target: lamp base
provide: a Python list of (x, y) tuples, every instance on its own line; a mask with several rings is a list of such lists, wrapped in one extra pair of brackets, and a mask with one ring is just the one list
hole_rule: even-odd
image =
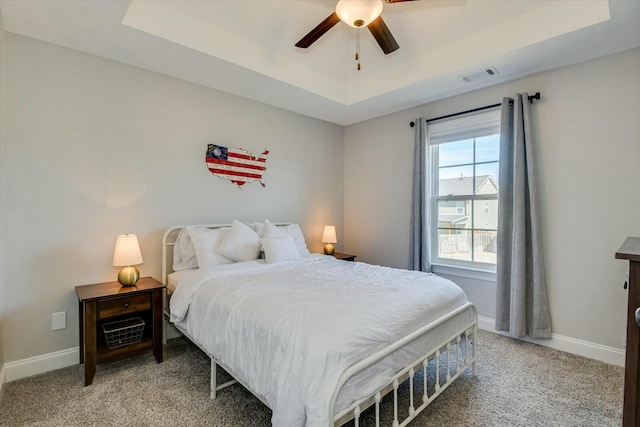
[(331, 255), (334, 253), (335, 249), (334, 245), (330, 243), (326, 243), (324, 247), (324, 253), (327, 255)]
[(139, 278), (139, 271), (134, 266), (128, 266), (121, 269), (118, 275), (118, 282), (123, 286), (134, 286), (137, 282)]

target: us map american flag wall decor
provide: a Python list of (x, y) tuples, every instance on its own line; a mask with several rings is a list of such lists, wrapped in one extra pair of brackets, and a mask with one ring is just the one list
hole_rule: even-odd
[(265, 184), (262, 178), (266, 169), (265, 165), (269, 151), (265, 150), (260, 156), (256, 157), (247, 151), (242, 149), (225, 147), (212, 144), (208, 144), (206, 159), (207, 166), (211, 173), (221, 178), (227, 179), (241, 187), (248, 182), (257, 181), (265, 188)]

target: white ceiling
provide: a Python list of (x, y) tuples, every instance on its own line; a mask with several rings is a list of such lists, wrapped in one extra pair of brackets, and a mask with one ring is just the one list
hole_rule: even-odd
[[(6, 30), (158, 72), (338, 124), (347, 125), (465, 92), (547, 70), (640, 46), (640, 0), (557, 0), (425, 0), (385, 5), (382, 16), (401, 48), (385, 56), (367, 30), (361, 32), (361, 70), (357, 72), (355, 59), (356, 30), (340, 22), (308, 49), (298, 49), (293, 45), (334, 10), (335, 0), (31, 0), (0, 0), (0, 12)], [(458, 76), (479, 71), (494, 66), (500, 74), (485, 80), (465, 84)]]

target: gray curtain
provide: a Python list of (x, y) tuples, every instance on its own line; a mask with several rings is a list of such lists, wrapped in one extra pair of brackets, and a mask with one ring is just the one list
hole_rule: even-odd
[(409, 269), (429, 272), (431, 271), (430, 256), (430, 242), (429, 215), (428, 203), (429, 197), (427, 182), (427, 167), (428, 157), (426, 127), (426, 120), (422, 118), (415, 119), (415, 143), (413, 177), (411, 222), (410, 239), (410, 250)]
[(496, 330), (507, 331), (514, 337), (551, 338), (551, 329), (545, 279), (539, 218), (533, 143), (530, 120), (530, 107), (527, 93), (519, 94), (514, 100), (505, 97), (502, 104), (499, 176), (499, 210), (497, 259)]

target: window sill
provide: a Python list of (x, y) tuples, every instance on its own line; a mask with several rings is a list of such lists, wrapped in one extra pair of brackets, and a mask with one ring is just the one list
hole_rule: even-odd
[(437, 264), (432, 264), (432, 272), (437, 274), (441, 274), (454, 276), (467, 278), (491, 282), (496, 282), (496, 272), (483, 270), (474, 269), (462, 267), (457, 267), (445, 265)]

